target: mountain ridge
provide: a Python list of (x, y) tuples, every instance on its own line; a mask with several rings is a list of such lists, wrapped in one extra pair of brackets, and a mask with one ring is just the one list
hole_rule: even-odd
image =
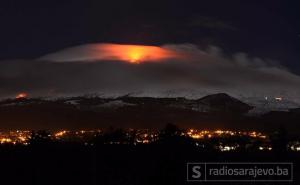
[[(228, 129), (248, 129), (250, 128), (262, 130), (274, 129), (288, 120), (287, 126), (294, 132), (296, 124), (300, 119), (300, 114), (294, 111), (286, 112), (271, 112), (253, 116), (248, 114), (254, 107), (224, 93), (209, 95), (195, 100), (187, 99), (182, 97), (172, 98), (136, 97), (126, 96), (122, 96), (114, 98), (103, 98), (95, 96), (70, 97), (60, 98), (53, 100), (37, 98), (32, 98), (10, 99), (0, 101), (0, 121), (2, 129), (6, 128), (17, 129), (90, 129), (107, 127), (112, 126), (116, 127), (137, 128), (161, 128), (167, 123), (172, 123), (177, 124), (184, 128), (217, 129), (221, 128)], [(29, 125), (28, 128), (24, 125)]]

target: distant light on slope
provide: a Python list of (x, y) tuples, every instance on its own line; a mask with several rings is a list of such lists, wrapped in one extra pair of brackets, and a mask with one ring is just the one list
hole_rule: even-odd
[(21, 93), (17, 94), (15, 98), (18, 99), (24, 99), (28, 97), (28, 94), (26, 93)]

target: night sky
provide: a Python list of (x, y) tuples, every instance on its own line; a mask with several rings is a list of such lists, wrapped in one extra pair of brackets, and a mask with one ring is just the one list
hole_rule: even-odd
[(1, 59), (14, 58), (34, 58), (66, 47), (93, 42), (133, 43), (138, 44), (155, 45), (169, 43), (193, 43), (203, 47), (211, 44), (219, 46), (228, 52), (246, 52), (252, 55), (280, 60), (292, 68), (300, 69), (299, 59), (300, 41), (299, 2), (279, 0), (266, 1), (262, 0), (256, 1), (204, 1), (154, 0), (149, 1), (131, 0), (122, 1), (118, 0), (96, 0), (76, 1), (62, 0), (56, 1), (52, 0), (36, 1), (30, 0), (26, 1), (12, 0), (1, 1), (0, 11), (1, 33), (0, 37), (1, 43), (0, 47), (1, 51), (0, 55)]
[[(0, 81), (4, 90), (0, 90), (1, 95), (6, 95), (20, 91), (30, 91), (36, 88), (40, 91), (40, 84), (54, 86), (52, 77), (46, 77), (40, 74), (34, 74), (34, 68), (28, 73), (28, 68), (40, 67), (40, 69), (48, 69), (55, 64), (46, 64), (42, 65), (36, 59), (64, 49), (94, 43), (135, 44), (162, 46), (169, 45), (181, 46), (190, 45), (206, 52), (212, 46), (222, 50), (222, 58), (237, 56), (237, 53), (242, 53), (251, 59), (255, 57), (279, 65), (286, 70), (298, 75), (300, 74), (300, 21), (299, 2), (282, 0), (221, 1), (211, 0), (207, 1), (197, 0), (184, 1), (176, 0), (153, 0), (149, 1), (133, 0), (88, 0), (80, 1), (58, 0), (28, 1), (12, 0), (5, 0), (0, 2), (0, 21), (1, 25), (0, 38), (0, 65), (5, 66), (0, 73)], [(282, 70), (274, 77), (249, 72), (249, 76), (242, 83), (247, 83), (253, 74), (259, 79), (264, 79), (263, 86), (273, 79), (281, 83), (291, 85), (288, 87), (296, 86), (299, 81), (292, 76), (280, 78)], [(55, 66), (52, 71), (62, 75), (67, 67), (66, 74), (71, 69), (63, 64), (62, 68)], [(20, 80), (16, 77), (20, 70), (26, 71), (25, 80)], [(210, 81), (217, 84), (222, 82), (209, 79), (204, 79), (206, 84)], [(77, 75), (80, 67), (72, 66), (72, 72), (76, 71)], [(79, 88), (78, 84), (68, 89), (68, 92)], [(93, 74), (94, 66), (92, 72), (85, 66), (83, 70)], [(166, 68), (174, 70), (169, 74), (174, 74), (176, 66)], [(35, 78), (44, 79), (43, 83), (36, 82)], [(77, 80), (81, 80), (80, 74), (85, 77), (85, 73), (81, 71)], [(94, 89), (85, 85), (79, 87), (93, 90)], [(18, 71), (15, 75), (7, 74), (11, 71)], [(157, 74), (146, 74), (145, 79)], [(141, 80), (140, 84), (146, 84), (147, 80)], [(73, 78), (72, 76), (60, 77), (65, 79)], [(242, 71), (234, 69), (237, 75)], [(20, 65), (15, 59), (23, 61)], [(231, 84), (225, 88), (235, 87)], [(151, 83), (158, 79), (150, 79)], [(104, 66), (98, 66), (102, 71)], [(85, 84), (85, 79), (79, 83)], [(235, 80), (231, 76), (228, 80)], [(66, 83), (70, 82), (66, 80), (62, 81)], [(181, 82), (186, 83), (188, 79)], [(14, 61), (10, 63), (6, 61)]]

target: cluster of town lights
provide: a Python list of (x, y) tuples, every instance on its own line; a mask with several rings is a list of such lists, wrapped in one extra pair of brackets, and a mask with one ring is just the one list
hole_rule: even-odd
[[(201, 144), (201, 140), (213, 138), (226, 138), (235, 136), (240, 137), (246, 136), (255, 140), (260, 140), (265, 143), (259, 146), (258, 145), (258, 150), (265, 151), (270, 151), (273, 149), (269, 143), (269, 137), (260, 132), (252, 131), (248, 132), (244, 131), (216, 130), (213, 131), (205, 130), (189, 129), (181, 133), (181, 136), (186, 136), (192, 138), (196, 141), (196, 146), (200, 146), (205, 147)], [(53, 140), (61, 141), (67, 138), (76, 138), (83, 142), (87, 145), (89, 145), (88, 141), (85, 141), (84, 138), (92, 138), (102, 134), (102, 130), (92, 130), (88, 131), (84, 130), (76, 131), (60, 130), (47, 136)], [(18, 131), (0, 132), (0, 145), (10, 144), (15, 145), (17, 144), (22, 145), (29, 145), (29, 140), (31, 139), (32, 131), (24, 131), (16, 130)], [(139, 144), (148, 144), (159, 140), (159, 131), (141, 130), (135, 130), (135, 139), (134, 143)], [(223, 152), (236, 150), (240, 147), (238, 143), (221, 143), (215, 145), (215, 148)], [(300, 141), (289, 142), (288, 149), (292, 151), (296, 151), (300, 152)], [(109, 142), (105, 144), (125, 144), (127, 143), (121, 142)], [(131, 135), (132, 130), (128, 130), (126, 133), (127, 137)]]
[(213, 131), (203, 130), (189, 129), (187, 133), (186, 134), (192, 138), (195, 139), (200, 139), (216, 137), (225, 136), (249, 136), (249, 137), (265, 139), (267, 138), (267, 136), (259, 132), (254, 131), (248, 132), (237, 131), (221, 130), (217, 130)]

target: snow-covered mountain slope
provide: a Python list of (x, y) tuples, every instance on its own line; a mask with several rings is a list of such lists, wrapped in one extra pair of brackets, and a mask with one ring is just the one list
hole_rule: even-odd
[(261, 98), (253, 97), (251, 98), (243, 98), (242, 101), (254, 107), (252, 110), (250, 110), (248, 114), (251, 115), (259, 115), (267, 113), (271, 111), (288, 111), (291, 109), (299, 108), (300, 106), (300, 104), (281, 97), (269, 97)]

